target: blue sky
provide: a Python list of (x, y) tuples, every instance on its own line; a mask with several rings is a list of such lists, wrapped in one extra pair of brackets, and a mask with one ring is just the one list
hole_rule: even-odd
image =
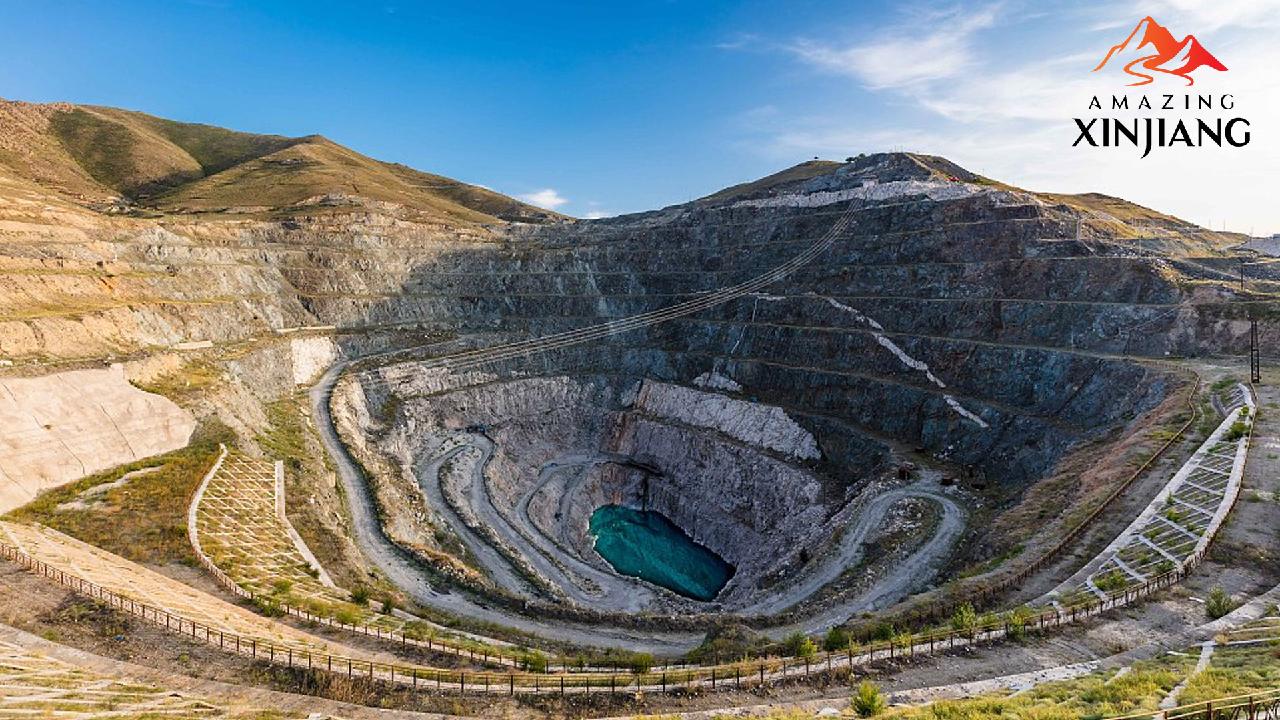
[[(1204, 223), (1245, 231), (1280, 232), (1280, 211), (1257, 190), (1280, 159), (1274, 139), (1277, 86), (1269, 71), (1280, 63), (1269, 37), (1280, 17), (1280, 0), (1157, 0), (1150, 2), (721, 2), (536, 3), (452, 2), (293, 3), (197, 0), (158, 2), (35, 2), (0, 0), (0, 98), (105, 104), (249, 131), (324, 135), (367, 154), (531, 198), (577, 216), (642, 210), (690, 199), (816, 156), (835, 157), (886, 149), (910, 149), (946, 155), (974, 170), (1033, 189), (1111, 192)], [(1254, 146), (1233, 152), (1200, 150), (1139, 161), (1119, 152), (1072, 152), (1071, 116), (1081, 114), (1089, 92), (1112, 92), (1120, 83), (1088, 74), (1098, 55), (1149, 12), (1180, 34), (1192, 32), (1233, 69), (1199, 84), (1207, 91), (1236, 93), (1255, 126)], [(1215, 180), (1212, 192), (1175, 181), (1188, 166)]]

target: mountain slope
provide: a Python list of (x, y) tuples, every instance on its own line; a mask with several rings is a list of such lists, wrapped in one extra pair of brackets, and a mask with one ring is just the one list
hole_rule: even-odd
[(451, 223), (491, 223), (503, 220), (542, 222), (562, 217), (486, 189), (369, 158), (317, 135), (294, 138), (238, 132), (208, 125), (177, 122), (137, 112), (104, 107), (61, 104), (38, 105), (0, 100), (0, 173), (35, 182), (58, 193), (97, 205), (122, 200), (125, 205), (173, 213), (226, 211), (271, 213), (292, 209), (360, 205), (369, 201), (391, 203), (422, 219)]

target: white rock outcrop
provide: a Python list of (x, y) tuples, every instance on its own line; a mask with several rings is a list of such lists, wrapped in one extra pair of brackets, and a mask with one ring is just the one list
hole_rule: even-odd
[(650, 381), (645, 381), (636, 400), (637, 409), (654, 416), (672, 420), (691, 426), (716, 430), (747, 444), (765, 448), (801, 459), (817, 459), (822, 456), (814, 436), (794, 421), (779, 407), (760, 404), (685, 387)]
[(114, 365), (106, 369), (68, 371), (34, 378), (0, 378), (0, 514), (33, 500), (39, 492), (118, 465), (185, 447), (196, 425), (193, 416), (165, 397), (142, 391), (128, 382), (122, 365)]
[(306, 385), (315, 381), (319, 375), (329, 368), (337, 358), (337, 347), (332, 338), (321, 336), (292, 338), (290, 342), (293, 378), (295, 385)]

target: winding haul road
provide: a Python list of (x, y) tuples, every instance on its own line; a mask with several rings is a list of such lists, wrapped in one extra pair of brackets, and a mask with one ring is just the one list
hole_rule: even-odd
[[(334, 385), (349, 364), (348, 360), (332, 366), (310, 391), (310, 402), (322, 442), (333, 461), (344, 487), (356, 542), (375, 565), (419, 603), (449, 613), (504, 625), (529, 633), (581, 645), (623, 648), (666, 655), (682, 653), (696, 646), (702, 638), (698, 633), (629, 630), (616, 627), (545, 621), (491, 606), (460, 591), (433, 587), (415, 561), (387, 538), (379, 523), (370, 489), (358, 466), (341, 441), (332, 420), (329, 403)], [(920, 573), (935, 564), (959, 536), (964, 517), (954, 502), (929, 489), (901, 488), (874, 499), (845, 533), (837, 550), (805, 570), (790, 584), (747, 609), (765, 614), (790, 607), (834, 579), (861, 557), (862, 543), (894, 502), (911, 497), (926, 498), (942, 507), (942, 520), (936, 535), (868, 593), (850, 599), (801, 623), (802, 630), (818, 631), (844, 621), (856, 611), (905, 596), (921, 582)], [(698, 313), (758, 291), (781, 280), (823, 255), (854, 226), (855, 207), (846, 208), (821, 238), (789, 260), (752, 279), (662, 309), (542, 337), (449, 354), (422, 361), (422, 366), (459, 370), (589, 342)], [(490, 444), (472, 471), (471, 508), (478, 520), (546, 577), (561, 579), (560, 587), (583, 605), (605, 609), (631, 609), (613, 598), (625, 587), (632, 591), (631, 603), (638, 599), (634, 581), (607, 575), (560, 550), (555, 542), (543, 543), (513, 527), (494, 507), (486, 490), (482, 468), (493, 450)], [(419, 476), (419, 485), (442, 518), (451, 525), (500, 586), (520, 587), (514, 563), (495, 547), (484, 547), (483, 537), (448, 506), (437, 473), (445, 458), (437, 458), (430, 477)], [(594, 592), (584, 591), (566, 570), (569, 565), (594, 581), (603, 578)], [(794, 628), (775, 628), (767, 634), (779, 635)], [(394, 355), (394, 350), (361, 359)], [(527, 519), (527, 498), (520, 502)]]
[[(394, 544), (383, 532), (366, 479), (338, 434), (331, 415), (330, 400), (334, 386), (349, 363), (335, 363), (310, 390), (309, 397), (319, 436), (335, 467), (346, 496), (356, 542), (369, 560), (386, 574), (388, 579), (424, 606), (458, 616), (499, 624), (530, 634), (585, 646), (625, 649), (662, 655), (679, 655), (695, 647), (703, 640), (701, 633), (631, 629), (614, 626), (543, 620), (493, 605), (460, 590), (432, 583), (414, 558)], [(862, 544), (894, 503), (910, 498), (922, 498), (938, 504), (943, 513), (935, 535), (869, 591), (816, 614), (795, 625), (773, 628), (765, 633), (778, 638), (797, 629), (816, 633), (846, 620), (858, 611), (884, 606), (914, 591), (948, 552), (964, 528), (963, 512), (954, 501), (929, 486), (919, 484), (884, 492), (859, 511), (834, 551), (807, 569), (784, 588), (742, 610), (761, 614), (786, 609), (821, 588), (861, 558)], [(463, 542), (485, 544), (444, 501), (443, 494), (426, 493), (428, 498), (440, 504), (434, 508), (455, 531), (465, 531)], [(510, 561), (490, 547), (476, 554), (488, 570), (503, 565), (511, 572)], [(517, 547), (527, 547), (527, 539), (502, 518), (493, 527), (505, 540), (521, 539)], [(621, 583), (634, 590), (640, 583), (617, 575), (610, 584)], [(548, 564), (548, 558), (535, 548), (525, 558), (535, 556)], [(439, 493), (439, 481), (421, 483), (425, 492), (432, 487)], [(582, 603), (591, 606), (595, 599), (588, 593), (581, 594)], [(476, 464), (477, 479), (481, 484), (483, 462)], [(437, 470), (444, 457), (431, 461)], [(551, 577), (565, 577), (560, 568)], [(487, 501), (478, 504), (493, 509)]]
[(543, 621), (486, 604), (458, 590), (433, 586), (415, 560), (387, 538), (378, 519), (369, 487), (359, 468), (339, 437), (330, 412), (329, 402), (334, 385), (349, 363), (339, 362), (329, 369), (308, 394), (320, 438), (334, 464), (344, 489), (356, 542), (369, 560), (386, 574), (389, 580), (423, 605), (458, 616), (499, 624), (549, 639), (561, 640), (580, 645), (624, 649), (667, 655), (681, 654), (696, 646), (703, 639), (698, 633), (678, 632), (634, 631), (623, 628)]

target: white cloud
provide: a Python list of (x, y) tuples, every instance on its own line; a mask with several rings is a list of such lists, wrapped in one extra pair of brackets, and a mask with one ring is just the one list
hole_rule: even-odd
[[(960, 8), (913, 18), (911, 25), (890, 30), (884, 38), (850, 46), (840, 46), (808, 40), (799, 40), (788, 48), (802, 60), (825, 71), (853, 77), (871, 89), (905, 88), (963, 75), (971, 69), (975, 62), (972, 40), (974, 34), (993, 25), (999, 5), (990, 5), (970, 13)], [(920, 28), (926, 23), (934, 24), (938, 29), (921, 35)]]
[(593, 210), (588, 212), (583, 216), (587, 219), (599, 219), (612, 217), (617, 213), (601, 210)]
[(545, 188), (529, 193), (518, 195), (518, 199), (530, 204), (550, 210), (555, 210), (569, 201), (559, 194), (555, 189), (549, 188)]
[[(745, 114), (739, 118), (758, 152), (785, 162), (815, 155), (838, 158), (855, 153), (902, 149), (943, 155), (976, 172), (1031, 189), (1066, 192), (1102, 191), (1199, 223), (1241, 231), (1280, 232), (1280, 208), (1270, 199), (1274, 168), (1280, 165), (1280, 81), (1273, 69), (1280, 66), (1280, 49), (1259, 25), (1280, 19), (1280, 0), (1246, 3), (1229, 0), (1164, 0), (1154, 3), (1101, 4), (1079, 9), (1099, 49), (1079, 46), (1047, 58), (1041, 45), (1009, 51), (996, 30), (991, 43), (968, 43), (948, 29), (935, 32), (949, 38), (953, 62), (965, 63), (973, 72), (947, 75), (941, 67), (929, 72), (882, 70), (878, 72), (848, 49), (844, 53), (846, 73), (883, 92), (908, 101), (906, 108), (928, 112), (904, 115), (899, 104), (887, 102), (878, 113), (834, 112), (828, 115), (798, 115), (785, 111)], [(1235, 111), (1207, 113), (1208, 117), (1240, 115), (1251, 119), (1253, 140), (1246, 148), (1163, 148), (1144, 159), (1133, 149), (1071, 147), (1076, 135), (1072, 118), (1099, 115), (1086, 110), (1094, 93), (1106, 99), (1114, 92), (1132, 91), (1120, 75), (1091, 71), (1104, 49), (1149, 12), (1179, 35), (1194, 33), (1231, 69), (1227, 73), (1197, 72), (1195, 92), (1234, 94)], [(1150, 93), (1184, 92), (1177, 82), (1149, 89)], [(834, 67), (801, 55), (807, 64), (829, 72)], [(1269, 6), (1267, 19), (1260, 18), (1256, 5)], [(899, 60), (920, 55), (902, 48)], [(1212, 23), (1205, 20), (1221, 6), (1222, 14)], [(891, 65), (889, 55), (872, 64)], [(1064, 22), (1060, 16), (1042, 22)]]
[(1259, 27), (1280, 25), (1280, 0), (1160, 0), (1151, 12), (1160, 22), (1171, 24), (1186, 22), (1187, 28), (1174, 27), (1174, 33), (1180, 37), (1185, 34), (1206, 33), (1229, 27)]

